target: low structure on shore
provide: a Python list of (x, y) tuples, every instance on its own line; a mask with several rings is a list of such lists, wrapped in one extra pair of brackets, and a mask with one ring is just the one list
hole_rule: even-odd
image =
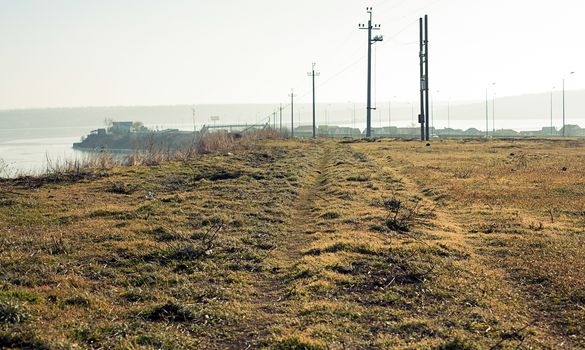
[[(556, 137), (560, 136), (575, 137), (585, 137), (585, 129), (577, 125), (566, 125), (564, 133), (562, 128), (559, 130), (553, 127), (544, 127), (539, 130), (531, 131), (517, 131), (510, 129), (504, 129), (490, 130), (488, 133), (489, 137), (501, 138), (528, 137)], [(393, 126), (387, 127), (372, 128), (372, 136), (377, 137), (416, 138), (420, 137), (420, 127), (398, 127)], [(486, 132), (475, 128), (470, 128), (466, 130), (449, 128), (440, 129), (436, 128), (430, 128), (431, 136), (441, 138), (481, 138), (486, 136)], [(324, 137), (364, 137), (366, 132), (356, 128), (328, 125), (330, 126), (320, 125), (317, 129), (317, 136)], [(305, 125), (296, 127), (293, 134), (298, 137), (312, 137), (313, 133), (312, 126)]]
[(146, 127), (141, 122), (114, 122), (107, 128), (102, 128), (94, 130), (88, 135), (83, 137), (80, 143), (74, 143), (73, 147), (77, 149), (96, 150), (104, 150), (104, 149), (117, 151), (132, 150), (150, 150), (154, 149), (163, 150), (173, 150), (193, 144), (204, 130), (198, 131), (183, 131), (176, 129), (152, 130)]

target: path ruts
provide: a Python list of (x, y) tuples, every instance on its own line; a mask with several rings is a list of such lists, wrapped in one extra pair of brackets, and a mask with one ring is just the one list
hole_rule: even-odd
[(294, 271), (296, 263), (302, 258), (304, 252), (310, 245), (313, 240), (312, 236), (315, 221), (314, 212), (314, 202), (317, 197), (326, 174), (326, 169), (329, 163), (326, 148), (330, 144), (315, 143), (315, 154), (308, 156), (316, 158), (314, 167), (310, 168), (305, 176), (306, 184), (302, 189), (296, 202), (291, 204), (291, 215), (285, 224), (285, 229), (279, 236), (275, 247), (266, 259), (271, 269), (260, 274), (250, 287), (254, 292), (256, 298), (251, 301), (250, 313), (254, 317), (231, 331), (235, 341), (224, 345), (228, 348), (239, 349), (252, 349), (267, 343), (272, 337), (271, 325), (283, 326), (295, 321), (291, 317), (295, 317), (286, 311), (291, 302), (287, 298), (287, 278)]

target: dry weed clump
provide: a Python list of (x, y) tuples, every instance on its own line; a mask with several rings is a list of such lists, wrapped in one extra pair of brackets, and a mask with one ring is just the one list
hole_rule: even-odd
[(401, 200), (395, 194), (392, 198), (384, 200), (382, 203), (382, 207), (386, 210), (386, 215), (384, 221), (384, 226), (391, 231), (402, 232), (410, 232), (412, 227), (416, 225), (423, 225), (428, 224), (429, 220), (434, 217), (435, 207), (425, 204), (419, 197), (414, 197), (407, 200)]
[(7, 177), (8, 177), (10, 168), (9, 164), (4, 160), (0, 158), (0, 178)]
[(269, 129), (246, 133), (224, 133), (220, 132), (216, 133), (210, 133), (206, 135), (196, 144), (196, 150), (198, 154), (202, 154), (227, 152), (257, 148), (257, 142), (261, 140), (276, 139), (280, 139), (285, 136), (278, 131)]

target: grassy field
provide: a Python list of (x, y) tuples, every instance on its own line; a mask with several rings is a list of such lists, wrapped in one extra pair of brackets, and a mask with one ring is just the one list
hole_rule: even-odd
[(271, 140), (249, 150), (199, 156), (192, 160), (97, 171), (79, 178), (2, 180), (0, 187), (0, 348), (191, 349), (257, 348), (280, 349), (558, 349), (585, 348), (585, 140), (436, 141), (431, 144), (383, 139), (370, 141), (332, 140)]

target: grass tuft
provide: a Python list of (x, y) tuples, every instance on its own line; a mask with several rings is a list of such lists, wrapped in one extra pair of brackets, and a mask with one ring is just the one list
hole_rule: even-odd
[(26, 321), (32, 317), (21, 305), (11, 301), (0, 301), (0, 324), (8, 323), (12, 324), (21, 323)]

